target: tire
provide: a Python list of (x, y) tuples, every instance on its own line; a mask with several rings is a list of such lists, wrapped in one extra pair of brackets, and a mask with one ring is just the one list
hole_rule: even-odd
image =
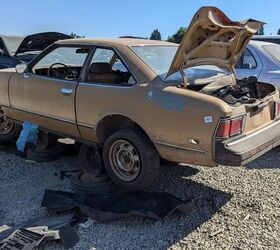
[(147, 136), (139, 129), (130, 128), (128, 129), (122, 129), (114, 133), (105, 141), (103, 149), (103, 157), (106, 170), (108, 174), (116, 185), (128, 191), (135, 191), (142, 190), (150, 185), (157, 176), (158, 174), (160, 162), (160, 158), (158, 153), (154, 146)]
[(75, 144), (66, 144), (59, 142), (58, 143), (56, 147), (61, 150), (63, 155), (66, 156), (74, 156), (78, 155), (80, 150), (81, 144), (76, 142)]
[[(91, 181), (82, 181), (81, 178), (82, 178), (84, 174), (89, 175), (91, 174), (80, 172), (78, 174), (74, 174), (71, 178), (71, 185), (74, 192), (79, 194), (100, 195), (104, 195), (113, 193), (118, 191), (119, 190), (117, 186), (106, 176), (93, 177)], [(89, 176), (88, 179), (90, 178)]]
[(176, 166), (180, 164), (177, 162), (169, 161), (162, 158), (161, 157), (160, 164), (160, 165), (167, 166), (165, 167)]
[(27, 150), (27, 157), (30, 161), (31, 160), (38, 162), (47, 162), (54, 161), (60, 158), (63, 154), (62, 155), (62, 150), (56, 147), (50, 148), (52, 149), (42, 150), (41, 149), (32, 147)]
[(58, 136), (47, 132), (45, 131), (40, 130), (39, 133), (38, 137), (37, 146), (39, 149), (44, 150), (51, 148), (57, 145), (58, 143)]
[(79, 156), (80, 164), (83, 171), (83, 172), (87, 173), (91, 173), (92, 175), (97, 176), (103, 173), (105, 173), (105, 170), (103, 162), (102, 149), (98, 147), (93, 147), (83, 144), (80, 149)]
[(15, 123), (8, 121), (6, 117), (3, 112), (3, 111), (0, 110), (0, 143), (10, 142), (11, 141), (16, 139), (19, 135), (23, 127)]

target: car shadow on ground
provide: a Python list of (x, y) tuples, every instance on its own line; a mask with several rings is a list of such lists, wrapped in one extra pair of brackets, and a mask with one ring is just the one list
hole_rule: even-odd
[(248, 169), (260, 169), (258, 170), (265, 169), (280, 169), (280, 147), (276, 147), (262, 156), (244, 166)]
[[(171, 193), (180, 198), (186, 201), (191, 200), (195, 205), (193, 211), (178, 218), (178, 214), (170, 215), (165, 222), (172, 221), (176, 226), (176, 234), (172, 235), (172, 232), (169, 231), (170, 236), (167, 237), (169, 240), (165, 247), (169, 247), (177, 243), (191, 233), (201, 225), (207, 221), (212, 217), (232, 198), (232, 194), (224, 192), (189, 179), (193, 176), (199, 173), (199, 169), (186, 165), (185, 166), (179, 165), (167, 167), (162, 166), (160, 175), (155, 182), (149, 189), (151, 191)], [(180, 232), (178, 235), (178, 228), (180, 228)], [(163, 223), (164, 226), (167, 223)]]
[(18, 151), (16, 146), (16, 142), (13, 142), (9, 143), (4, 143), (0, 144), (0, 151), (5, 153), (12, 154), (20, 156), (24, 156), (24, 154)]

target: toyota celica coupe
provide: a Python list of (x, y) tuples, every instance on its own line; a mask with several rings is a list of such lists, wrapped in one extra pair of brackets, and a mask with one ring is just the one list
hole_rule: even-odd
[(168, 42), (126, 38), (110, 39), (77, 39), (57, 41), (45, 50), (27, 65), (17, 65), (16, 70), (2, 70), (0, 74), (0, 99), (1, 113), (0, 136), (1, 140), (10, 140), (17, 136), (23, 121), (28, 121), (39, 125), (42, 130), (64, 137), (68, 137), (90, 145), (100, 145), (103, 149), (103, 156), (105, 167), (109, 175), (116, 184), (128, 190), (138, 190), (150, 185), (158, 173), (161, 159), (174, 162), (211, 166), (218, 164), (233, 166), (243, 165), (260, 156), (280, 143), (280, 111), (279, 92), (273, 85), (259, 82), (253, 77), (236, 80), (234, 67), (250, 40), (262, 23), (251, 19), (239, 22), (232, 21), (216, 7), (203, 7), (194, 16), (179, 46)]

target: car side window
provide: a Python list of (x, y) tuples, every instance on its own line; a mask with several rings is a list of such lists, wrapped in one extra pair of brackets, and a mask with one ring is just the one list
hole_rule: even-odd
[(254, 57), (251, 52), (247, 49), (246, 49), (243, 54), (240, 58), (237, 64), (236, 63), (236, 68), (239, 69), (255, 69), (257, 67), (257, 63)]
[(31, 70), (34, 74), (38, 75), (45, 76), (57, 79), (70, 80), (78, 80), (84, 63), (89, 53), (90, 49), (82, 47), (57, 47), (45, 56), (35, 64)]
[(114, 50), (105, 48), (97, 48), (94, 53), (89, 66), (85, 81), (91, 83), (113, 84), (126, 85), (132, 85), (136, 83), (135, 79), (131, 73), (120, 59), (118, 55), (116, 54)]

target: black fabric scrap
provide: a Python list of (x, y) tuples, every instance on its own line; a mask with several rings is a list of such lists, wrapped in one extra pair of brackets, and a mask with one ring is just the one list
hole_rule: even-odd
[(46, 210), (55, 212), (64, 211), (75, 209), (79, 209), (85, 215), (99, 221), (108, 221), (135, 216), (140, 216), (149, 218), (155, 220), (159, 220), (164, 218), (174, 211), (178, 210), (184, 213), (191, 212), (194, 208), (194, 204), (190, 201), (187, 203), (171, 194), (165, 193), (152, 193), (143, 191), (132, 193), (128, 192), (124, 192), (107, 195), (81, 195), (62, 191), (46, 190), (41, 204)]
[(72, 248), (79, 242), (79, 238), (77, 234), (69, 224), (68, 224), (59, 229), (59, 235), (60, 239), (63, 243), (66, 248), (68, 249)]

